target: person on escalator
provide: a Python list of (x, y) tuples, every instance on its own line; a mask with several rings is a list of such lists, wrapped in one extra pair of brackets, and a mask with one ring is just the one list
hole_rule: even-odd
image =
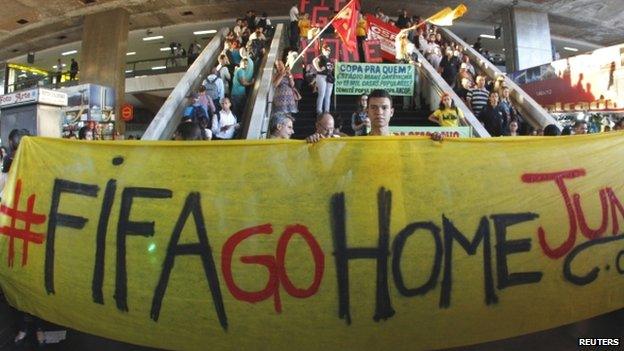
[(485, 87), (485, 76), (477, 76), (476, 81), (476, 86), (467, 93), (466, 100), (468, 103), (468, 107), (471, 108), (475, 116), (478, 116), (481, 111), (488, 103), (490, 93)]
[(233, 83), (231, 95), (234, 115), (241, 116), (243, 112), (246, 98), (246, 87), (253, 85), (254, 81), (253, 76), (253, 70), (250, 75), (248, 70), (250, 59), (244, 58), (241, 62), (240, 67), (236, 69), (233, 79)]
[(446, 47), (445, 55), (440, 62), (440, 65), (438, 71), (446, 82), (452, 89), (455, 85), (455, 80), (458, 73), (460, 63), (458, 58), (453, 54), (453, 49), (450, 47)]
[(480, 112), (477, 117), (489, 134), (493, 137), (501, 136), (506, 134), (506, 128), (508, 123), (502, 110), (499, 104), (499, 97), (497, 92), (492, 92), (489, 96), (488, 104)]

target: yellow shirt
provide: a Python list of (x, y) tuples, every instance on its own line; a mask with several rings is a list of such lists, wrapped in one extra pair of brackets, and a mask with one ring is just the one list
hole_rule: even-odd
[(442, 110), (438, 109), (432, 114), (439, 120), (440, 126), (447, 127), (459, 127), (459, 119), (464, 118), (464, 116), (461, 110), (453, 108), (446, 108)]
[(311, 20), (302, 18), (298, 20), (298, 25), (301, 37), (307, 38), (308, 32), (311, 27), (310, 21)]
[(360, 37), (368, 35), (367, 34), (368, 24), (366, 20), (367, 19), (362, 18), (362, 19), (358, 21), (356, 31), (356, 36), (360, 36)]

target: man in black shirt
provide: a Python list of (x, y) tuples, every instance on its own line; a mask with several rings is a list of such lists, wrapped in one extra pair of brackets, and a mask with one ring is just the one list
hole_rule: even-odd
[(506, 128), (507, 123), (504, 112), (499, 105), (499, 97), (497, 92), (490, 93), (488, 105), (480, 112), (478, 116), (478, 120), (482, 123), (484, 127), (492, 137), (504, 135)]

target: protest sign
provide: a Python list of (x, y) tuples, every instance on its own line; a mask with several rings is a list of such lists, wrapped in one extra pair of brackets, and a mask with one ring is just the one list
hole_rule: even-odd
[(396, 58), (395, 53), (396, 55), (395, 38), (401, 30), (397, 27), (384, 22), (370, 14), (365, 16), (369, 26), (368, 35), (368, 40), (379, 40), (381, 44), (381, 48), (383, 59), (390, 62), (395, 62)]
[(9, 302), (18, 309), (78, 330), (121, 341), (167, 349), (272, 349), (436, 349), (484, 342), (552, 328), (624, 307), (624, 186), (618, 180), (623, 168), (624, 139), (622, 132), (603, 135), (521, 139), (446, 139), (439, 143), (423, 137), (371, 137), (326, 139), (312, 146), (300, 141), (148, 142), (88, 142), (38, 138), (23, 138), (0, 205), (0, 284)]
[(409, 64), (383, 64), (361, 63), (353, 63), (339, 62), (336, 67), (336, 72), (335, 93), (338, 95), (359, 95), (365, 93), (369, 93), (374, 89), (384, 89), (394, 96), (412, 96), (414, 89), (414, 78), (415, 70), (413, 65)]
[(436, 132), (440, 133), (443, 137), (448, 138), (467, 138), (472, 137), (472, 127), (434, 127), (412, 126), (390, 126), (390, 133), (397, 135), (403, 136), (407, 135), (416, 136), (429, 136)]

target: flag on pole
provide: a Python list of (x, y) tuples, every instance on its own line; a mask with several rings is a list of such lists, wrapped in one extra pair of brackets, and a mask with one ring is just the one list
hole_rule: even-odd
[(333, 24), (335, 31), (340, 37), (346, 47), (349, 51), (353, 51), (357, 50), (357, 42), (356, 33), (358, 18), (360, 7), (359, 0), (352, 0), (337, 14), (333, 20)]
[(438, 26), (451, 26), (454, 20), (461, 17), (466, 13), (468, 9), (464, 4), (461, 4), (454, 9), (447, 7), (432, 16), (427, 19), (428, 22)]

